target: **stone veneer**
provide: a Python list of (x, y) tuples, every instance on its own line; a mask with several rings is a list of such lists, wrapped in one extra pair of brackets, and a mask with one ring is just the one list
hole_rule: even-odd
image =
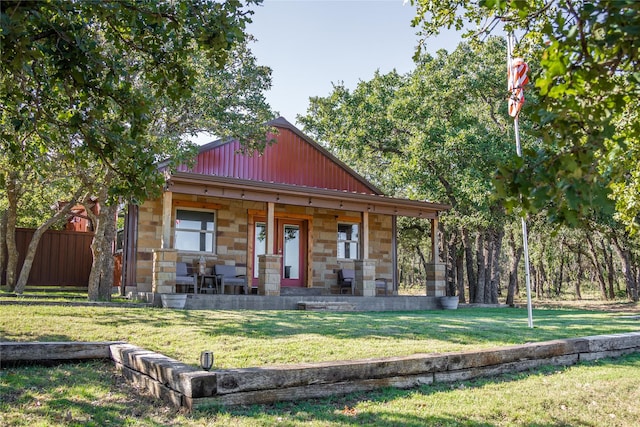
[(153, 255), (153, 271), (152, 290), (156, 293), (175, 293), (176, 275), (176, 271), (177, 251), (173, 249), (155, 249)]
[(446, 264), (428, 264), (426, 267), (426, 279), (427, 283), (426, 290), (426, 295), (429, 296), (436, 296), (434, 297), (446, 296)]
[(279, 296), (280, 294), (282, 255), (277, 255), (270, 254), (266, 255), (258, 255), (258, 267), (259, 275), (258, 286), (258, 294), (268, 296)]
[[(169, 246), (173, 246), (173, 225), (175, 221), (175, 201), (184, 201), (218, 205), (216, 220), (216, 253), (204, 254), (208, 268), (220, 263), (236, 265), (239, 274), (251, 274), (248, 270), (254, 262), (247, 253), (249, 232), (248, 227), (249, 211), (266, 211), (266, 203), (179, 194), (174, 193), (173, 198), (171, 242)], [(336, 291), (338, 269), (355, 267), (353, 260), (337, 259), (337, 223), (347, 219), (360, 222), (361, 212), (343, 211), (276, 204), (276, 217), (289, 215), (310, 218), (308, 227), (312, 237), (311, 278), (308, 282), (309, 286), (323, 289), (323, 293), (331, 293)], [(162, 227), (162, 198), (145, 202), (139, 209), (138, 238), (136, 279), (138, 292), (151, 292), (154, 272), (154, 252), (161, 247)], [(390, 282), (392, 278), (391, 229), (391, 217), (386, 215), (369, 214), (369, 258), (376, 261), (374, 276), (385, 278)], [(195, 266), (202, 253), (178, 251), (175, 259)]]

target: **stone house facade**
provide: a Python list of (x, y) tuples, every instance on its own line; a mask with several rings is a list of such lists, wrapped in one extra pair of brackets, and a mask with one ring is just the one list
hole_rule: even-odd
[[(201, 268), (200, 263), (205, 261), (207, 271), (220, 264), (235, 266), (237, 274), (246, 276), (247, 284), (246, 292), (262, 295), (280, 295), (285, 288), (315, 289), (318, 294), (338, 293), (338, 271), (345, 268), (354, 269), (359, 280), (355, 290), (356, 295), (375, 295), (374, 278), (386, 279), (388, 293), (392, 294), (397, 287), (396, 218), (401, 215), (428, 218), (432, 220), (432, 235), (436, 236), (438, 213), (447, 209), (446, 205), (388, 197), (284, 119), (279, 118), (269, 124), (278, 130), (272, 137), (277, 143), (267, 146), (262, 156), (249, 156), (239, 152), (239, 142), (234, 140), (216, 141), (201, 148), (195, 164), (191, 169), (183, 167), (168, 177), (162, 197), (131, 209), (127, 217), (126, 236), (129, 240), (124, 284), (129, 292), (175, 293), (176, 262), (184, 262), (196, 272)], [(437, 240), (433, 239), (434, 267), (437, 260)], [(434, 296), (444, 293), (444, 283), (441, 290), (432, 287)]]

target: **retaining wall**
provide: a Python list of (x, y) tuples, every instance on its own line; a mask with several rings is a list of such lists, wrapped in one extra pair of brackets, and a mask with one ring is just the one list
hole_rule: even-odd
[[(640, 332), (635, 332), (551, 341), (476, 351), (435, 354), (420, 354), (402, 357), (271, 366), (252, 368), (219, 370), (208, 372), (157, 353), (124, 343), (112, 343), (107, 346), (119, 372), (130, 381), (149, 390), (153, 395), (179, 406), (190, 408), (213, 405), (235, 405), (272, 403), (278, 401), (313, 398), (388, 387), (409, 388), (425, 384), (452, 382), (527, 370), (545, 365), (566, 366), (607, 357), (616, 357), (640, 351)], [(6, 345), (21, 345), (25, 343), (1, 343), (0, 354), (17, 354)]]

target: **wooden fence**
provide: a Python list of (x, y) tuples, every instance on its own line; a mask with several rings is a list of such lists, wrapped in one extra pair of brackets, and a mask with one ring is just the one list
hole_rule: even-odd
[[(43, 234), (37, 249), (28, 281), (28, 286), (77, 287), (87, 287), (92, 263), (91, 243), (93, 238), (93, 233), (84, 232), (48, 230)], [(35, 230), (21, 228), (16, 230), (16, 241), (19, 254), (18, 263), (18, 275), (23, 264), (27, 249)], [(3, 285), (6, 277), (1, 277)]]

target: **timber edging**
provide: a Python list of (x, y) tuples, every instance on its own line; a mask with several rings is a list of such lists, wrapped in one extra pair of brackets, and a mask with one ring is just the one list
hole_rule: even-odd
[[(216, 405), (240, 405), (273, 403), (279, 401), (308, 399), (361, 391), (368, 391), (384, 387), (410, 388), (426, 384), (447, 383), (528, 370), (546, 365), (567, 366), (582, 362), (640, 352), (640, 332), (626, 333), (557, 340), (475, 351), (434, 354), (416, 354), (411, 356), (328, 362), (205, 371), (151, 351), (127, 343), (0, 343), (0, 356), (11, 355), (14, 359), (18, 353), (10, 347), (39, 348), (67, 345), (80, 347), (93, 345), (101, 349), (95, 353), (104, 358), (106, 348), (118, 371), (129, 381), (148, 390), (151, 394), (178, 407), (193, 408)], [(82, 358), (88, 358), (89, 353), (80, 351)]]

